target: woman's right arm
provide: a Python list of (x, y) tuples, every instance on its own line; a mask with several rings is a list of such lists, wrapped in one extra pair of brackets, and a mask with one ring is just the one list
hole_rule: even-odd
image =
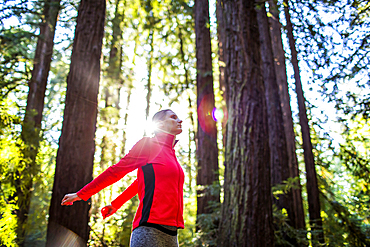
[[(136, 143), (129, 153), (116, 164), (110, 167), (88, 184), (76, 193), (71, 193), (76, 195), (73, 200), (76, 201), (77, 197), (83, 200), (85, 201), (89, 199), (90, 197), (106, 187), (116, 182), (123, 177), (128, 173), (146, 164), (147, 158), (148, 147), (149, 138), (143, 138), (137, 143)], [(70, 200), (66, 200), (66, 203), (70, 203)], [(69, 193), (65, 196), (70, 195)], [(66, 205), (65, 203), (61, 205)]]

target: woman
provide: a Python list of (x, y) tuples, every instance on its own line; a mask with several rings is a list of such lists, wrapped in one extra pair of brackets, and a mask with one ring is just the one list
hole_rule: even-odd
[[(177, 235), (177, 229), (184, 229), (183, 212), (183, 192), (184, 174), (182, 168), (178, 162), (173, 148), (176, 144), (175, 137), (182, 132), (181, 121), (172, 110), (163, 110), (156, 113), (153, 117), (153, 123), (158, 126), (153, 138), (145, 137), (135, 144), (128, 154), (116, 164), (110, 167), (78, 192), (65, 195), (62, 201), (61, 205), (72, 205), (74, 201), (82, 200), (87, 200), (92, 196), (104, 188), (116, 182), (133, 170), (137, 169), (137, 180), (128, 189), (124, 200), (132, 198), (138, 192), (140, 202), (133, 223), (133, 229), (130, 242), (130, 247), (149, 246), (178, 246)], [(115, 207), (107, 206), (102, 211), (103, 215), (109, 216), (117, 210)]]

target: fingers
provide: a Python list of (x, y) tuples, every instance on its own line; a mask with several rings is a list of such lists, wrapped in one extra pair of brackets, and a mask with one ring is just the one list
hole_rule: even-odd
[(72, 193), (70, 194), (66, 194), (63, 198), (61, 204), (62, 205), (73, 205), (73, 202), (79, 200), (81, 200), (77, 195), (76, 193)]

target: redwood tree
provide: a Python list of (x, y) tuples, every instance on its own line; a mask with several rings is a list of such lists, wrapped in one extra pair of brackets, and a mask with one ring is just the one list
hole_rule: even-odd
[(208, 0), (196, 0), (194, 8), (195, 14), (196, 51), (197, 67), (197, 101), (198, 123), (198, 144), (197, 157), (198, 163), (197, 186), (200, 186), (197, 191), (197, 216), (200, 229), (202, 224), (199, 221), (200, 214), (208, 214), (212, 212), (209, 203), (211, 201), (219, 202), (219, 194), (212, 195), (210, 186), (214, 183), (218, 184), (218, 159), (217, 136), (217, 131), (216, 124), (212, 116), (212, 112), (215, 106), (214, 96), (212, 68), (211, 43), (209, 25), (209, 4)]
[[(222, 12), (222, 1), (220, 0), (216, 2), (216, 10), (217, 26), (218, 48), (218, 55), (219, 77), (219, 87), (223, 97), (223, 101), (224, 101), (226, 105), (228, 101), (227, 94), (227, 86), (225, 83), (225, 62), (224, 55), (225, 41), (225, 37), (224, 18)], [(223, 142), (223, 146), (225, 146), (226, 136), (227, 113), (225, 110), (224, 115), (224, 116), (222, 120), (222, 128)]]
[(293, 32), (293, 27), (290, 19), (289, 6), (288, 0), (284, 0), (284, 10), (287, 24), (286, 25), (287, 32), (291, 53), (291, 61), (293, 66), (296, 90), (299, 109), (299, 118), (301, 129), (304, 154), (304, 159), (306, 170), (306, 184), (308, 203), (309, 216), (311, 228), (311, 238), (313, 247), (325, 243), (324, 236), (322, 228), (322, 224), (318, 185), (314, 159), (312, 149), (312, 145), (306, 110), (305, 102), (300, 75), (297, 54)]
[(227, 137), (225, 151), (225, 169), (224, 198), (219, 233), (218, 246), (274, 246), (274, 236), (272, 222), (272, 207), (270, 173), (270, 156), (268, 136), (268, 125), (264, 83), (262, 78), (259, 33), (254, 1), (236, 0), (222, 2), (222, 13), (225, 18), (225, 43), (224, 56), (226, 64), (225, 71), (225, 79), (228, 86), (228, 112)]
[(15, 184), (16, 189), (18, 210), (17, 211), (17, 241), (19, 246), (23, 246), (25, 234), (25, 227), (30, 207), (31, 194), (33, 183), (33, 179), (37, 174), (39, 169), (36, 164), (36, 157), (39, 149), (41, 125), (45, 94), (51, 60), (53, 52), (55, 28), (60, 7), (60, 0), (49, 0), (44, 2), (43, 15), (40, 26), (40, 32), (36, 48), (34, 60), (34, 67), (32, 71), (32, 76), (29, 82), (29, 89), (25, 116), (23, 121), (21, 134), (24, 145), (22, 150), (23, 156), (23, 161), (22, 168), (16, 172)]
[(279, 89), (279, 93), (283, 115), (284, 127), (286, 139), (288, 155), (289, 159), (288, 160), (290, 176), (297, 179), (297, 184), (298, 188), (293, 188), (293, 197), (295, 220), (295, 228), (300, 229), (305, 229), (305, 219), (301, 191), (301, 185), (299, 177), (299, 170), (296, 152), (296, 143), (293, 122), (292, 113), (290, 103), (290, 97), (288, 89), (285, 58), (285, 52), (283, 48), (281, 33), (281, 25), (279, 19), (279, 11), (277, 5), (277, 0), (269, 0), (269, 11), (273, 17), (269, 18), (271, 39), (272, 46), (274, 57), (274, 64), (277, 82)]
[(49, 215), (47, 238), (47, 246), (61, 246), (65, 245), (86, 246), (90, 230), (88, 226), (90, 202), (78, 202), (72, 207), (60, 206), (61, 200), (64, 194), (77, 191), (92, 180), (93, 159), (95, 147), (94, 138), (96, 126), (97, 106), (97, 98), (100, 74), (100, 61), (104, 28), (106, 1), (102, 0), (92, 1), (82, 0), (79, 7), (69, 75), (67, 79), (67, 90), (62, 131), (57, 155), (55, 177)]
[[(271, 41), (268, 20), (266, 11), (265, 2), (257, 5), (257, 16), (260, 35), (261, 48), (261, 52), (263, 64), (262, 68), (264, 81), (267, 106), (269, 133), (270, 156), (271, 164), (271, 180), (272, 186), (284, 183), (290, 176), (289, 171), (288, 154), (281, 106), (278, 85), (276, 79)], [(295, 216), (291, 189), (285, 193), (279, 196), (279, 200), (274, 198), (274, 203), (279, 210), (285, 208), (287, 212), (289, 221), (287, 223), (295, 228)], [(283, 238), (292, 244), (297, 245), (297, 241), (283, 232)]]

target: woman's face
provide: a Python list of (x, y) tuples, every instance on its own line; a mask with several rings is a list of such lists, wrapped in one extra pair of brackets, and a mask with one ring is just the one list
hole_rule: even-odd
[(181, 127), (182, 120), (180, 120), (176, 114), (172, 111), (167, 111), (166, 114), (165, 118), (161, 121), (159, 129), (165, 132), (173, 135), (177, 135), (181, 133), (182, 131), (182, 125)]

